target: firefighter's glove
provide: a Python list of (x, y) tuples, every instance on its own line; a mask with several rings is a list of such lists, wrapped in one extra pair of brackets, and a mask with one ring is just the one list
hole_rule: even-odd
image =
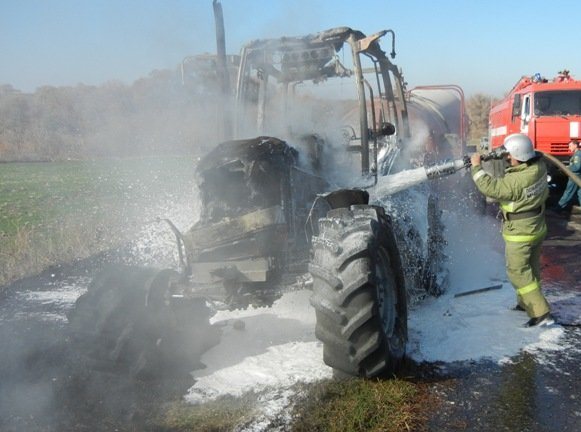
[(472, 166), (479, 166), (481, 163), (481, 156), (479, 153), (475, 153), (471, 155), (470, 159)]

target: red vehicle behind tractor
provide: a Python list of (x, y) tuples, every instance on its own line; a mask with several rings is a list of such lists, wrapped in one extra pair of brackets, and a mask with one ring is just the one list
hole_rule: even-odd
[(488, 148), (482, 150), (493, 150), (502, 145), (504, 138), (513, 133), (523, 133), (529, 136), (537, 150), (563, 161), (567, 160), (571, 155), (568, 149), (568, 143), (573, 139), (581, 139), (581, 81), (573, 78), (567, 70), (562, 70), (554, 79), (549, 80), (536, 73), (533, 77), (526, 76), (521, 78), (504, 99), (492, 106), (489, 116), (489, 135)]

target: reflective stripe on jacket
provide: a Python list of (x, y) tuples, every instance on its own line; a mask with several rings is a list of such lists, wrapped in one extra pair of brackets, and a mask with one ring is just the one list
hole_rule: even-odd
[[(534, 242), (543, 238), (547, 231), (544, 214), (544, 204), (548, 196), (547, 172), (544, 160), (538, 159), (528, 164), (523, 163), (517, 166), (507, 168), (504, 177), (496, 178), (482, 170), (481, 166), (472, 166), (472, 177), (478, 189), (485, 195), (499, 201), (504, 220), (502, 232), (505, 240), (513, 242)], [(539, 214), (524, 219), (508, 220), (507, 213), (521, 213), (535, 210), (541, 208)]]

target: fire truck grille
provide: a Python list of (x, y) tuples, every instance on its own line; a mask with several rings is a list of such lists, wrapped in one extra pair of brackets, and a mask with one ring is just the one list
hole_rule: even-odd
[(569, 152), (568, 147), (568, 143), (551, 143), (550, 148), (550, 152), (553, 154), (568, 154)]

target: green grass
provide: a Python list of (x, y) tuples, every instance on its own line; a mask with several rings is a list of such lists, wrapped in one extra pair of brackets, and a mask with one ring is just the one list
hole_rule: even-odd
[[(111, 210), (124, 211), (128, 205), (137, 200), (150, 197), (154, 200), (167, 190), (173, 177), (178, 182), (192, 176), (187, 170), (193, 171), (193, 162), (180, 159), (169, 160), (135, 159), (131, 160), (114, 160), (87, 162), (31, 163), (0, 164), (0, 232), (7, 234), (13, 233), (20, 227), (27, 225), (35, 226), (53, 222), (57, 219), (72, 215), (101, 217), (108, 214)], [(176, 174), (175, 169), (181, 171)]]
[[(397, 432), (410, 431), (419, 432), (427, 430), (428, 412), (438, 406), (434, 397), (429, 394), (428, 386), (399, 379), (385, 380), (374, 380), (352, 379), (343, 381), (325, 380), (315, 384), (300, 384), (296, 386), (297, 394), (294, 407), (290, 413), (291, 421), (283, 429), (294, 432)], [(189, 405), (183, 402), (175, 402), (161, 409), (162, 414), (154, 422), (154, 430), (178, 432), (192, 431), (201, 432), (226, 432), (235, 431), (248, 424), (256, 414), (259, 398), (254, 394), (250, 393), (240, 398), (226, 397), (200, 405)]]
[(427, 409), (431, 402), (426, 389), (420, 385), (399, 379), (387, 380), (368, 380), (354, 379), (345, 381), (324, 381), (311, 388), (305, 400), (296, 407), (294, 415), (295, 420), (292, 426), (293, 432), (382, 432), (421, 431), (426, 429)]
[(139, 159), (61, 162), (57, 163), (0, 163), (0, 285), (13, 279), (41, 270), (49, 265), (78, 258), (109, 248), (132, 237), (136, 230), (155, 215), (155, 210), (175, 201), (192, 199), (194, 161), (186, 158), (145, 158)]
[(255, 413), (255, 408), (257, 401), (257, 397), (251, 393), (239, 398), (224, 397), (214, 401), (199, 405), (193, 405), (182, 402), (178, 402), (168, 405), (163, 413), (158, 419), (153, 429), (162, 431), (183, 432), (189, 431), (204, 432), (228, 432), (236, 430), (238, 427), (252, 420)]

